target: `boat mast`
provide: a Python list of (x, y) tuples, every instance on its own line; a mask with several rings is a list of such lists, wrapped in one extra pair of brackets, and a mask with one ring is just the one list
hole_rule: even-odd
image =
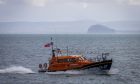
[(52, 57), (55, 57), (55, 50), (53, 48), (54, 42), (53, 44), (52, 38), (51, 36), (51, 43), (52, 53)]
[(52, 36), (51, 38), (51, 43), (52, 47), (51, 45), (53, 51), (53, 47)]

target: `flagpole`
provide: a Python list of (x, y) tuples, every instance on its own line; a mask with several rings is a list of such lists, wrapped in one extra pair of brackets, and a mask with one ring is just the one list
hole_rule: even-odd
[(52, 36), (51, 38), (51, 43), (52, 49), (53, 51), (53, 47)]
[(67, 47), (67, 57), (68, 55), (68, 45)]
[(52, 56), (55, 57), (55, 52), (53, 48), (53, 44), (52, 37), (51, 38), (51, 44), (52, 52)]

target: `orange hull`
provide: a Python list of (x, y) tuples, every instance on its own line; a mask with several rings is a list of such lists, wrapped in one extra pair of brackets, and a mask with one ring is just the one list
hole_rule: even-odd
[(49, 68), (48, 66), (48, 71), (63, 71), (70, 70), (82, 67), (89, 64), (93, 63), (95, 62), (92, 62), (80, 56), (55, 56), (57, 57), (53, 57), (50, 61)]

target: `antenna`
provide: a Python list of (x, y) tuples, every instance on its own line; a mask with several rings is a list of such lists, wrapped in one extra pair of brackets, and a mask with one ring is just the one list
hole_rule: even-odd
[(68, 51), (69, 53), (68, 49), (68, 45), (67, 48), (67, 57), (68, 55)]

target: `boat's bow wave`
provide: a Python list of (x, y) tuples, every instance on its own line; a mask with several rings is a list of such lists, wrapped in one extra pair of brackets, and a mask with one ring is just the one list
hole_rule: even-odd
[(28, 68), (22, 67), (24, 66), (12, 66), (2, 69), (0, 69), (0, 73), (15, 73), (24, 74), (28, 74), (35, 73), (35, 72)]
[(73, 70), (69, 70), (67, 71), (63, 71), (51, 72), (45, 72), (48, 74), (55, 74), (56, 76), (56, 74), (60, 75), (67, 74), (82, 74), (82, 72), (80, 71)]
[(119, 73), (119, 69), (115, 68), (111, 68), (108, 72), (108, 74), (118, 74)]
[(117, 72), (114, 72), (117, 70), (114, 71), (113, 69), (111, 72), (107, 70), (105, 71), (104, 71), (97, 69), (98, 70), (94, 69), (89, 69), (85, 70), (70, 70), (64, 71), (50, 72), (46, 72), (47, 74), (54, 75), (52, 74), (57, 75), (64, 75), (68, 74), (73, 75), (90, 75), (88, 74), (93, 75), (97, 75), (108, 74), (112, 75), (110, 74), (117, 74)]

